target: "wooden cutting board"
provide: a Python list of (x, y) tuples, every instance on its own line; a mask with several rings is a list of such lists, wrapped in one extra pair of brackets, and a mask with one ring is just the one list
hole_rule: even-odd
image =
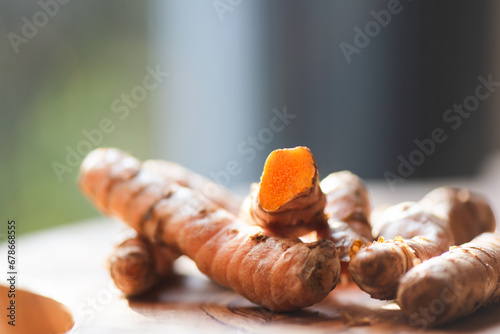
[[(177, 276), (142, 298), (131, 300), (124, 299), (112, 284), (105, 266), (105, 260), (110, 252), (114, 237), (122, 228), (121, 223), (102, 218), (19, 238), (18, 243), (19, 286), (59, 301), (69, 308), (76, 323), (71, 333), (277, 333), (356, 333), (360, 332), (379, 333), (418, 333), (420, 328), (411, 325), (395, 303), (373, 300), (353, 284), (338, 286), (323, 302), (293, 313), (272, 313), (247, 301), (236, 293), (214, 283), (203, 276), (189, 259), (181, 258), (176, 264)], [(475, 314), (446, 327), (425, 331), (431, 333), (467, 332), (482, 333), (500, 333), (500, 306), (481, 310)], [(18, 314), (18, 322), (31, 321)], [(4, 252), (7, 244), (1, 244), (0, 249)]]

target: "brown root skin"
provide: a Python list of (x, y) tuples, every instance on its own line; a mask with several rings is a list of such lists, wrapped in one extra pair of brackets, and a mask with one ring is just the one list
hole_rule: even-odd
[[(340, 265), (334, 244), (329, 241), (321, 240), (311, 243), (303, 243), (298, 239), (288, 239), (264, 235), (260, 228), (243, 223), (226, 211), (212, 207), (209, 203), (200, 203), (196, 198), (196, 194), (188, 189), (175, 188), (171, 196), (160, 201), (154, 208), (150, 222), (157, 225), (165, 242), (194, 260), (200, 270), (220, 284), (232, 288), (250, 300), (274, 311), (288, 311), (311, 305), (323, 299), (336, 285), (340, 276)], [(184, 211), (177, 208), (190, 207), (193, 200), (200, 206)]]
[[(404, 202), (387, 209), (374, 221), (373, 234), (377, 236), (382, 236), (386, 239), (395, 239), (382, 243), (376, 243), (366, 248), (360, 248), (352, 260), (349, 268), (354, 280), (363, 290), (368, 292), (372, 297), (382, 299), (395, 299), (400, 277), (414, 266), (441, 254), (459, 242), (469, 241), (483, 231), (492, 231), (496, 225), (494, 217), (490, 207), (483, 197), (471, 193), (465, 189), (444, 187), (435, 189), (418, 202)], [(373, 260), (377, 261), (376, 266), (379, 270), (376, 275), (370, 272), (376, 264), (368, 263)], [(378, 254), (371, 258), (364, 253), (368, 251), (372, 254)], [(397, 267), (398, 273), (390, 272)]]
[(354, 251), (359, 245), (353, 244), (351, 261), (349, 265), (349, 270), (355, 283), (364, 291), (370, 294), (372, 298), (387, 300), (394, 299), (396, 296), (400, 278), (409, 270), (416, 265), (435, 256), (440, 255), (448, 249), (446, 244), (442, 245), (438, 243), (420, 237), (416, 237), (411, 239), (404, 239), (400, 237), (396, 237), (395, 239), (386, 241), (381, 238), (377, 241), (365, 247), (361, 247), (358, 251)]
[[(296, 310), (313, 304), (325, 298), (338, 282), (340, 277), (340, 265), (336, 249), (332, 241), (322, 240), (311, 243), (304, 243), (299, 240), (269, 236), (261, 237), (264, 233), (258, 226), (250, 226), (237, 218), (231, 213), (212, 202), (195, 190), (183, 187), (176, 182), (172, 182), (155, 174), (154, 170), (141, 168), (132, 177), (124, 178), (117, 174), (110, 179), (109, 169), (120, 169), (120, 161), (115, 159), (111, 162), (112, 166), (102, 161), (89, 168), (82, 168), (81, 182), (89, 182), (88, 174), (94, 175), (92, 184), (82, 184), (86, 194), (92, 201), (102, 200), (106, 203), (112, 203), (114, 196), (120, 196), (122, 212), (115, 210), (116, 215), (152, 242), (161, 242), (174, 251), (182, 253), (193, 259), (201, 271), (220, 284), (232, 288), (250, 300), (271, 310), (278, 311)], [(108, 183), (107, 189), (97, 199), (94, 186)], [(100, 160), (109, 161), (104, 155)], [(120, 192), (113, 191), (119, 187)]]
[(487, 200), (482, 196), (463, 188), (445, 187), (440, 187), (430, 192), (421, 199), (419, 204), (441, 218), (450, 222), (452, 232), (455, 240), (455, 244), (459, 245), (470, 241), (472, 237), (479, 235), (485, 232), (493, 232), (496, 227), (496, 221), (492, 210)]
[(263, 209), (258, 202), (259, 184), (253, 184), (251, 193), (243, 202), (240, 215), (243, 219), (261, 227), (273, 235), (285, 237), (296, 237), (303, 236), (311, 232), (325, 228), (327, 224), (323, 209), (325, 202), (325, 197), (317, 185), (305, 192), (299, 194), (277, 210), (271, 212)]
[[(326, 200), (324, 195), (319, 186), (318, 173), (314, 158), (307, 147), (297, 147), (292, 149), (274, 150), (267, 159), (261, 179), (261, 183), (252, 185), (251, 193), (244, 201), (241, 208), (241, 217), (246, 220), (263, 228), (273, 235), (288, 237), (298, 237), (325, 227), (327, 225), (325, 216), (323, 212)], [(301, 156), (299, 166), (304, 165), (305, 172), (300, 168), (289, 168), (290, 160), (294, 161), (298, 159), (297, 156)], [(296, 188), (298, 192), (292, 192), (282, 185), (293, 182), (296, 178), (301, 186), (290, 184), (290, 188)], [(275, 195), (283, 200), (276, 202), (269, 200)], [(278, 184), (280, 189), (272, 189), (274, 183)], [(269, 193), (277, 190), (276, 194)], [(262, 202), (263, 198), (267, 202)]]
[(449, 240), (447, 243), (451, 245), (455, 244), (449, 223), (447, 219), (440, 218), (435, 215), (429, 210), (418, 203), (414, 202), (403, 202), (388, 208), (373, 221), (373, 225), (372, 234), (377, 238), (382, 236), (385, 240), (397, 238), (397, 235), (407, 239), (419, 236), (424, 236), (429, 239), (441, 242), (444, 240)]
[(116, 246), (108, 261), (110, 274), (117, 288), (124, 293), (127, 297), (139, 295), (147, 291), (162, 280), (169, 276), (172, 272), (172, 264), (179, 255), (162, 245), (153, 245), (146, 239), (140, 236), (134, 231), (128, 231), (125, 239)]
[(397, 296), (399, 304), (403, 312), (409, 316), (409, 321), (422, 329), (441, 325), (474, 312), (480, 307), (494, 304), (500, 302), (500, 242), (500, 236), (489, 233), (484, 233), (474, 239), (469, 243), (456, 247), (438, 257), (433, 258), (410, 270), (401, 280)]
[(393, 284), (393, 278), (402, 276), (408, 270), (408, 259), (406, 251), (408, 249), (402, 245), (396, 245), (383, 242), (372, 244), (361, 250), (352, 258), (349, 264), (349, 270), (355, 283), (359, 286), (373, 298), (382, 299), (393, 299), (398, 287)]
[[(238, 214), (241, 203), (240, 199), (223, 187), (177, 164), (171, 162), (158, 160), (149, 160), (142, 163), (132, 156), (120, 150), (113, 148), (99, 148), (89, 153), (82, 163), (80, 170), (79, 181), (81, 190), (87, 197), (92, 198), (98, 209), (107, 214), (114, 216), (122, 215), (127, 210), (127, 206), (133, 197), (141, 194), (145, 202), (149, 193), (156, 193), (158, 189), (146, 189), (147, 185), (153, 184), (153, 188), (157, 185), (174, 182), (183, 186), (197, 190), (210, 200), (234, 214)], [(135, 223), (141, 217), (132, 217)], [(135, 207), (131, 212), (138, 212)], [(120, 182), (129, 180), (131, 182)], [(148, 206), (149, 202), (144, 204)]]
[(350, 247), (357, 240), (367, 243), (373, 241), (370, 220), (371, 206), (368, 192), (362, 180), (354, 174), (348, 171), (341, 171), (332, 173), (322, 180), (320, 185), (322, 190), (326, 196), (326, 203), (324, 212), (328, 219), (328, 224), (329, 228), (321, 230), (319, 236), (333, 241), (336, 245), (340, 253), (340, 259), (346, 267), (350, 259), (349, 252)]
[(348, 171), (340, 171), (330, 174), (321, 181), (320, 186), (322, 190), (326, 195), (327, 199), (327, 203), (325, 207), (325, 212), (333, 219), (339, 221), (349, 221), (353, 220), (365, 222), (369, 222), (371, 207), (369, 196), (366, 187), (361, 179), (356, 175)]
[(89, 153), (82, 163), (80, 169), (79, 182), (81, 191), (88, 197), (92, 197), (97, 208), (106, 214), (110, 214), (109, 207), (109, 192), (112, 181), (117, 179), (124, 180), (130, 179), (136, 175), (139, 170), (141, 164), (138, 160), (119, 150), (110, 148), (111, 149), (97, 149)]
[(318, 234), (320, 237), (331, 240), (335, 243), (339, 251), (340, 260), (347, 265), (350, 260), (350, 247), (354, 244), (357, 239), (366, 244), (372, 241), (372, 237), (367, 237), (366, 234), (370, 229), (366, 224), (358, 221), (342, 222), (344, 221), (335, 221), (329, 218), (328, 223), (328, 228), (320, 230)]
[[(374, 229), (379, 236), (379, 240), (365, 247), (360, 247), (356, 243), (351, 250), (352, 257), (349, 266), (349, 270), (355, 283), (373, 298), (388, 300), (395, 298), (399, 284), (399, 279), (414, 266), (430, 258), (441, 254), (454, 244), (453, 238), (445, 221), (425, 210), (418, 203), (406, 202), (388, 208), (374, 225)], [(384, 241), (385, 237), (391, 240)]]
[(202, 193), (206, 197), (213, 202), (233, 214), (238, 215), (242, 200), (222, 186), (217, 184), (212, 181), (177, 164), (172, 162), (160, 160), (148, 160), (143, 163), (143, 169), (148, 170), (150, 174), (160, 175), (166, 180), (172, 179), (178, 184), (185, 187), (190, 188)]

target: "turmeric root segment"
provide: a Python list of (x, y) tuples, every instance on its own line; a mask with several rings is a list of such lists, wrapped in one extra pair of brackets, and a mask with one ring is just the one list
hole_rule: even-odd
[(351, 258), (349, 266), (349, 271), (355, 283), (373, 298), (388, 300), (395, 298), (399, 284), (399, 279), (409, 270), (416, 265), (433, 257), (441, 254), (454, 244), (454, 240), (446, 221), (427, 211), (417, 203), (409, 202), (404, 202), (389, 208), (383, 213), (381, 218), (374, 226), (375, 233), (390, 239), (386, 241), (382, 238), (368, 246), (359, 248), (356, 252), (351, 252)]
[(311, 243), (304, 243), (297, 239), (293, 239), (265, 236), (260, 228), (243, 223), (225, 210), (216, 207), (198, 195), (192, 190), (173, 185), (169, 196), (161, 200), (153, 209), (150, 220), (144, 226), (155, 226), (156, 234), (168, 245), (193, 259), (201, 271), (220, 284), (232, 288), (251, 301), (274, 311), (289, 311), (312, 305), (326, 297), (338, 282), (340, 275), (340, 264), (335, 246), (331, 241), (321, 240)]
[[(143, 199), (147, 200), (147, 195), (159, 189), (146, 189), (148, 184), (160, 184), (164, 182), (174, 182), (186, 187), (195, 189), (215, 203), (234, 214), (238, 214), (241, 200), (223, 187), (218, 185), (204, 177), (189, 170), (175, 163), (158, 160), (149, 160), (143, 163), (132, 156), (118, 149), (112, 148), (98, 148), (88, 154), (81, 165), (79, 179), (80, 188), (87, 197), (92, 198), (95, 205), (104, 213), (114, 216), (118, 216), (125, 211), (132, 198), (141, 194)], [(130, 180), (132, 182), (117, 182)]]
[(328, 224), (329, 228), (320, 232), (320, 236), (333, 241), (340, 252), (339, 256), (342, 263), (346, 268), (350, 259), (349, 252), (350, 247), (358, 240), (366, 244), (372, 241), (371, 226), (369, 219), (371, 212), (371, 206), (368, 192), (362, 180), (356, 175), (348, 171), (339, 171), (329, 175), (321, 181), (320, 186), (326, 197), (326, 203), (324, 212), (328, 218)]
[(129, 235), (126, 239), (116, 246), (109, 259), (109, 267), (111, 276), (117, 288), (121, 291), (128, 297), (142, 294), (167, 277), (172, 273), (172, 269), (173, 263), (179, 254), (172, 252), (167, 246), (156, 244), (151, 244), (148, 240), (143, 237), (138, 235), (134, 230), (127, 231)]
[(484, 233), (474, 239), (469, 243), (459, 246), (412, 269), (402, 278), (398, 293), (398, 303), (403, 311), (409, 316), (410, 322), (422, 328), (441, 325), (474, 312), (481, 307), (500, 302), (500, 242), (500, 236), (489, 233)]
[(486, 232), (493, 232), (496, 227), (496, 221), (492, 210), (487, 200), (482, 196), (464, 188), (444, 187), (434, 189), (420, 200), (419, 204), (426, 208), (437, 216), (449, 222), (455, 240), (455, 244), (459, 245), (468, 242), (474, 237)]
[[(309, 149), (305, 147), (297, 147), (290, 149), (281, 149), (273, 151), (266, 160), (260, 184), (253, 187), (251, 194), (246, 204), (242, 206), (242, 210), (249, 210), (251, 219), (258, 225), (270, 231), (276, 235), (291, 237), (301, 236), (326, 225), (326, 219), (323, 212), (325, 204), (325, 196), (319, 187), (318, 172), (314, 159)], [(244, 217), (249, 212), (243, 212)]]
[(362, 248), (353, 255), (349, 264), (349, 270), (355, 283), (364, 291), (370, 294), (372, 298), (384, 300), (390, 300), (395, 298), (399, 284), (399, 280), (405, 273), (416, 265), (435, 256), (440, 255), (448, 249), (448, 244), (440, 245), (442, 244), (419, 237), (415, 237), (411, 239), (405, 239), (398, 237), (393, 240), (385, 241), (381, 238), (376, 242)]

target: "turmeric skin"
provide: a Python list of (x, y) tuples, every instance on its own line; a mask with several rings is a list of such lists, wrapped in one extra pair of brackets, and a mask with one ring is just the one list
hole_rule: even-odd
[[(471, 242), (452, 248), (447, 252), (431, 259), (412, 269), (402, 277), (398, 291), (398, 303), (404, 313), (408, 314), (410, 323), (423, 329), (428, 327), (441, 325), (474, 312), (481, 307), (500, 303), (500, 236), (490, 233), (484, 233), (474, 238)], [(431, 310), (430, 314), (422, 314), (422, 311)]]
[(154, 244), (150, 243), (147, 239), (139, 235), (133, 229), (126, 232), (123, 240), (115, 247), (109, 259), (109, 268), (111, 276), (117, 288), (123, 292), (126, 297), (139, 295), (147, 291), (160, 282), (172, 274), (172, 268), (174, 260), (179, 256), (164, 245)]
[(418, 202), (425, 208), (437, 216), (448, 221), (452, 224), (452, 231), (455, 242), (458, 245), (471, 241), (472, 237), (480, 235), (481, 233), (494, 231), (496, 227), (496, 221), (492, 209), (487, 201), (484, 197), (465, 188), (447, 187), (438, 187), (427, 194)]
[(418, 264), (431, 258), (440, 255), (448, 250), (450, 246), (457, 244), (455, 237), (462, 241), (469, 241), (482, 232), (492, 232), (496, 225), (495, 219), (489, 205), (484, 198), (465, 189), (460, 189), (444, 187), (436, 189), (428, 194), (418, 203), (407, 202), (396, 205), (387, 209), (374, 223), (372, 233), (376, 236), (389, 240), (373, 243), (354, 252), (349, 266), (349, 270), (354, 280), (360, 288), (369, 293), (373, 298), (384, 299), (395, 299), (400, 279), (409, 270)]
[(328, 219), (328, 228), (321, 231), (319, 235), (324, 238), (331, 240), (335, 243), (339, 251), (339, 255), (342, 266), (347, 272), (347, 267), (350, 260), (349, 249), (358, 240), (365, 244), (373, 241), (370, 222), (371, 206), (367, 190), (362, 180), (356, 175), (348, 171), (341, 171), (332, 173), (322, 180), (320, 184), (322, 190), (326, 196), (326, 203), (324, 211)]
[[(126, 206), (132, 197), (142, 192), (146, 184), (153, 182), (159, 183), (166, 182), (174, 182), (186, 187), (194, 189), (218, 205), (234, 214), (238, 214), (241, 203), (240, 199), (223, 187), (175, 163), (161, 160), (147, 160), (144, 164), (130, 155), (120, 150), (113, 148), (102, 148), (90, 152), (82, 163), (81, 170), (85, 170), (92, 167), (93, 173), (81, 174), (80, 187), (84, 194), (92, 195), (96, 199), (95, 206), (104, 213), (115, 216), (127, 209)], [(123, 184), (112, 184), (115, 178), (122, 179), (131, 179), (132, 182), (126, 184), (127, 189), (122, 189)], [(143, 172), (136, 176), (137, 171), (142, 168)], [(109, 195), (110, 190), (114, 193)]]
[[(336, 249), (333, 243), (327, 240), (320, 240), (310, 243), (303, 243), (299, 239), (266, 236), (261, 228), (248, 225), (223, 208), (208, 199), (199, 192), (182, 186), (175, 182), (159, 175), (155, 170), (147, 167), (147, 163), (124, 164), (123, 161), (131, 157), (116, 150), (99, 149), (90, 153), (82, 164), (80, 182), (82, 189), (89, 199), (109, 212), (108, 204), (115, 202), (113, 197), (119, 196), (123, 204), (116, 207), (112, 212), (150, 241), (164, 244), (174, 251), (184, 254), (194, 260), (200, 270), (219, 284), (232, 288), (253, 302), (275, 311), (286, 311), (299, 309), (313, 304), (325, 298), (336, 285), (340, 276), (340, 266)], [(113, 190), (117, 187), (121, 189), (119, 193)]]

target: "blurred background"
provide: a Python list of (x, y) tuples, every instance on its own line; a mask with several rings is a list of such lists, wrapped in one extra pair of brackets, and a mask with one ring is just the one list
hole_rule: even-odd
[[(243, 194), (251, 181), (258, 181), (266, 155), (277, 148), (305, 145), (313, 150), (321, 176), (337, 170), (348, 169), (367, 179), (386, 181), (389, 173), (405, 180), (445, 177), (475, 177), (486, 160), (500, 148), (499, 123), (500, 88), (494, 85), (500, 81), (499, 3), (494, 1), (271, 1), (226, 0), (182, 1), (75, 1), (61, 0), (22, 1), (6, 0), (0, 3), (0, 209), (4, 221), (15, 218), (22, 233), (99, 215), (77, 189), (78, 164), (89, 150), (101, 146), (116, 146), (140, 158), (161, 158), (175, 161)], [(442, 129), (443, 143), (431, 139), (436, 129)], [(453, 106), (464, 105), (460, 111)]]

